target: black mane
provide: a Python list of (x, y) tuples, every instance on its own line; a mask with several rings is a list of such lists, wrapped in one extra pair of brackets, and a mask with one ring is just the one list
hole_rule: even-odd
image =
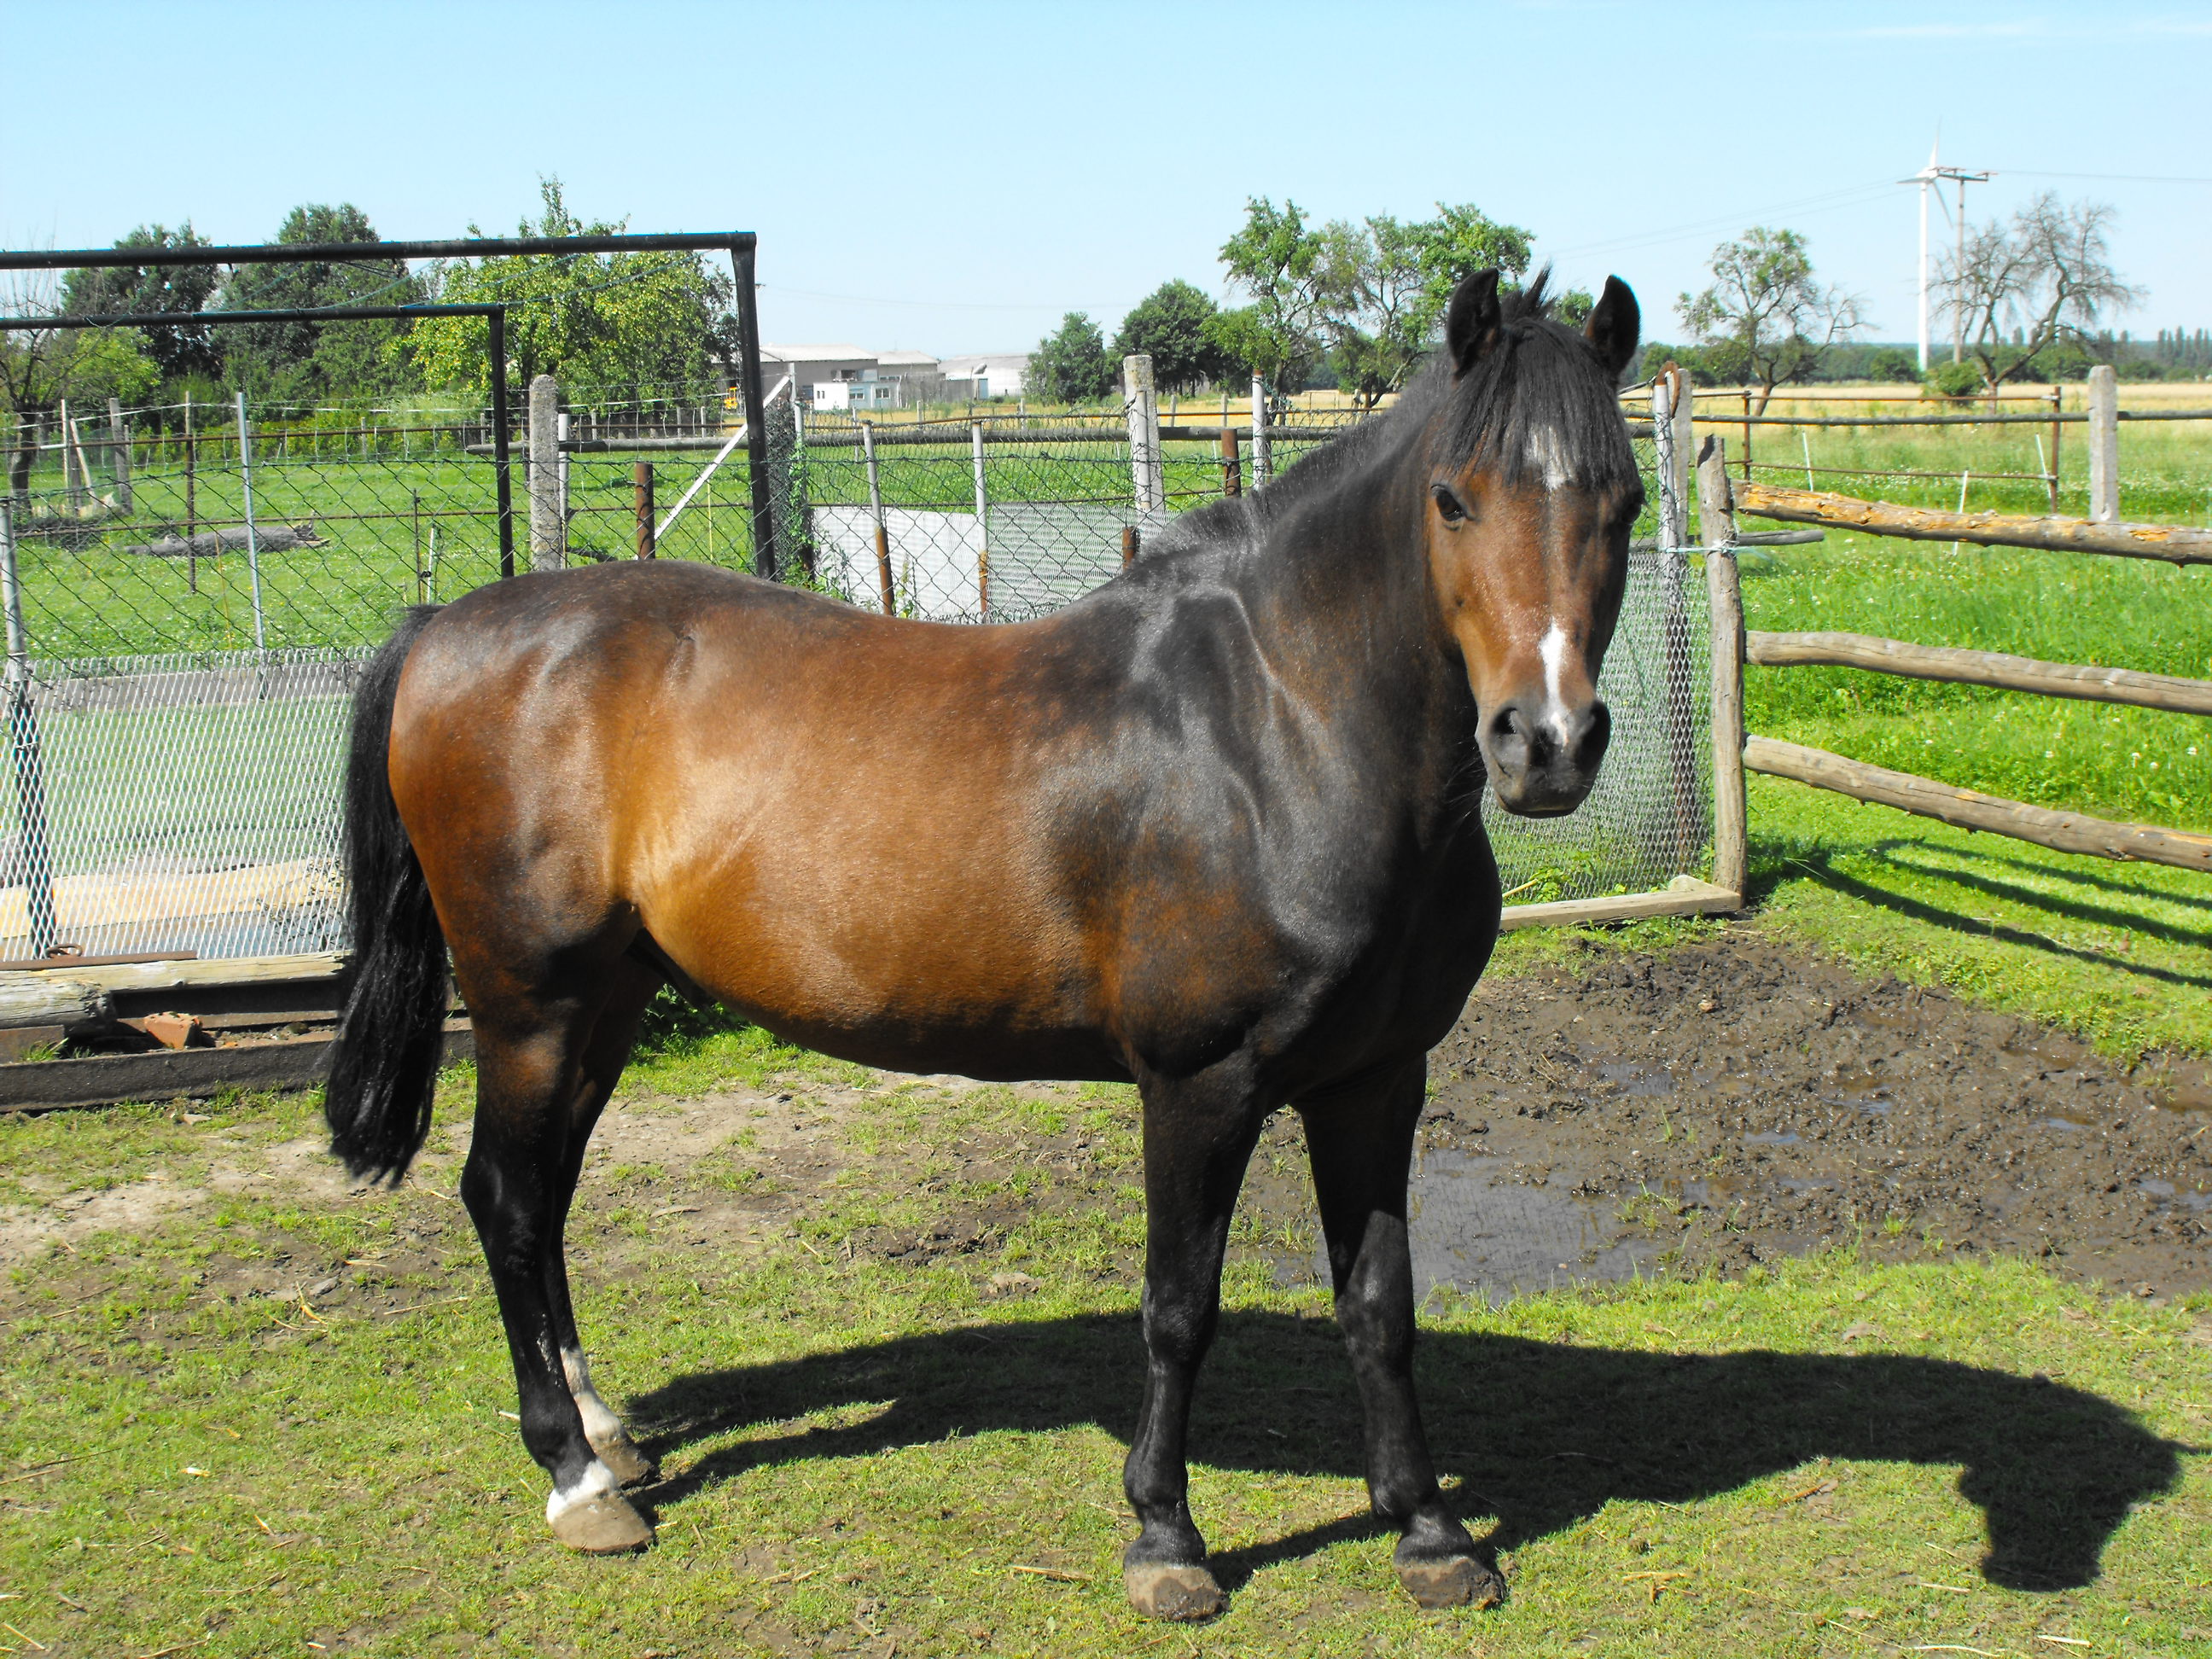
[(1552, 317), (1548, 267), (1527, 289), (1504, 297), (1501, 340), (1464, 378), (1455, 377), (1443, 352), (1434, 352), (1391, 408), (1361, 421), (1279, 474), (1255, 495), (1193, 511), (1162, 536), (1162, 551), (1171, 544), (1215, 545), (1253, 534), (1267, 518), (1332, 489), (1377, 459), (1431, 429), (1439, 468), (1455, 471), (1474, 461), (1516, 483), (1546, 447), (1577, 483), (1599, 487), (1637, 482), (1633, 454), (1626, 437), (1611, 378), (1586, 337)]

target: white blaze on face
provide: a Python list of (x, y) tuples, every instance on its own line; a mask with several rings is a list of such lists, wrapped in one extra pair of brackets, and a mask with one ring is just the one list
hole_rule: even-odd
[(1563, 702), (1561, 683), (1570, 639), (1555, 620), (1538, 643), (1538, 653), (1544, 669), (1547, 699), (1544, 719), (1549, 721), (1564, 746), (1570, 739), (1569, 713)]
[(1525, 452), (1525, 463), (1541, 477), (1546, 489), (1555, 491), (1572, 482), (1573, 473), (1565, 444), (1557, 428), (1548, 426), (1533, 426), (1528, 433)]

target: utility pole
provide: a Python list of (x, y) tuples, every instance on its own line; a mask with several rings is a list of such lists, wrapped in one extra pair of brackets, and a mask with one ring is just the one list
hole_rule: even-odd
[[(1940, 137), (1925, 168), (1899, 183), (1919, 186), (1918, 325), (1918, 367), (1924, 375), (1929, 367), (1931, 339), (1929, 199), (1930, 189), (1946, 180), (1957, 183), (1958, 205), (1955, 223), (1954, 276), (1962, 269), (1966, 230), (1965, 186), (1970, 182), (1985, 182), (1994, 175), (1989, 172), (1974, 172), (1939, 164)], [(1964, 303), (1960, 301), (1954, 302), (1953, 362), (1963, 360)]]

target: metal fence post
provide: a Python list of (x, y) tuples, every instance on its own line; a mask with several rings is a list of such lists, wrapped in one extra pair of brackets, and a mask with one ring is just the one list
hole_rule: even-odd
[(983, 429), (981, 422), (971, 424), (971, 442), (975, 509), (979, 536), (977, 560), (979, 622), (989, 621), (989, 536), (985, 468)]
[(560, 568), (565, 562), (565, 511), (561, 492), (557, 426), (558, 386), (552, 375), (540, 374), (529, 386), (527, 422), (527, 488), (530, 501), (530, 563), (533, 573)]
[(119, 398), (111, 397), (108, 400), (111, 452), (111, 469), (118, 511), (127, 514), (133, 511), (131, 441)]
[(243, 507), (247, 547), (256, 653), (265, 653), (264, 600), (258, 562), (258, 536), (254, 519), (250, 435), (245, 394), (242, 390), (236, 393), (235, 404), (242, 484)]
[(1745, 737), (1742, 697), (1746, 641), (1731, 497), (1723, 441), (1710, 435), (1704, 441), (1696, 468), (1702, 537), (1705, 544), (1710, 613), (1713, 825), (1713, 884), (1743, 898), (1747, 880), (1747, 806), (1743, 754)]
[(1149, 354), (1134, 354), (1124, 357), (1124, 393), (1129, 435), (1133, 489), (1135, 506), (1141, 514), (1163, 511), (1165, 504), (1153, 362)]
[(502, 307), (489, 314), (489, 354), (490, 358), (495, 501), (498, 526), (500, 576), (506, 579), (515, 574), (514, 550), (514, 519), (511, 483), (510, 417), (506, 358), (505, 314)]
[(755, 574), (772, 580), (776, 571), (775, 530), (769, 476), (769, 449), (760, 353), (760, 338), (757, 309), (755, 243), (749, 238), (730, 244), (738, 311), (742, 395), (745, 418)]
[(11, 504), (0, 501), (0, 610), (4, 610), (8, 721), (19, 810), (19, 862), (26, 891), (32, 956), (41, 958), (52, 954), (56, 939), (52, 863), (39, 735), (32, 695), (33, 679), (15, 543)]
[(2087, 379), (2087, 401), (2089, 417), (2089, 519), (2098, 523), (2118, 521), (2118, 424), (2117, 383), (2115, 371), (2110, 364), (2098, 364), (2090, 369)]
[(1661, 493), (1659, 562), (1662, 596), (1662, 635), (1668, 744), (1677, 826), (1684, 844), (1692, 845), (1703, 840), (1706, 818), (1698, 787), (1694, 721), (1691, 719), (1692, 684), (1690, 645), (1685, 595), (1687, 570), (1687, 456), (1682, 453), (1682, 413), (1687, 400), (1687, 376), (1671, 362), (1652, 384), (1651, 407)]
[(886, 616), (896, 615), (893, 574), (872, 421), (861, 423), (861, 437), (874, 539), (882, 610)]
[(1257, 489), (1267, 483), (1271, 473), (1266, 385), (1262, 376), (1256, 373), (1252, 376), (1252, 442), (1254, 488)]

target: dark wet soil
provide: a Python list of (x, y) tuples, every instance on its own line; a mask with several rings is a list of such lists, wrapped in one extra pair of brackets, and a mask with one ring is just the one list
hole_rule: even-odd
[(1415, 1268), (1422, 1282), (1490, 1291), (1653, 1272), (1735, 1273), (1774, 1258), (1848, 1243), (1881, 1261), (1996, 1252), (2035, 1257), (2062, 1273), (2165, 1297), (2212, 1285), (2212, 1090), (2203, 1066), (2120, 1066), (2067, 1036), (1891, 979), (1872, 981), (1771, 940), (1751, 925), (1657, 956), (1591, 945), (1559, 966), (1483, 985), (1436, 1056), (1415, 1182)]

